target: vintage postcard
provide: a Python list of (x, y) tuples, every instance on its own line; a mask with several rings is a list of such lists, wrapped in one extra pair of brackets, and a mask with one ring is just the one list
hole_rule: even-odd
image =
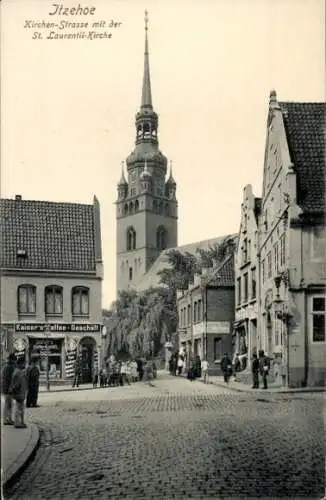
[(5, 499), (114, 499), (325, 498), (325, 451), (324, 444), (326, 352), (326, 195), (325, 2), (321, 0), (147, 0), (59, 0), (2, 0), (1, 5), (1, 195), (0, 201), (2, 494)]

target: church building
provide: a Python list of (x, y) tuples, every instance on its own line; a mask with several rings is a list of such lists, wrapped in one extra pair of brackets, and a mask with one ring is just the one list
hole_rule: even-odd
[(123, 164), (121, 178), (118, 184), (118, 195), (116, 203), (116, 219), (117, 267), (116, 271), (117, 283), (117, 292), (131, 288), (136, 288), (136, 284), (148, 271), (164, 249), (177, 247), (178, 209), (176, 195), (176, 183), (172, 175), (172, 165), (167, 177), (167, 159), (159, 149), (158, 132), (158, 116), (153, 107), (150, 76), (148, 41), (148, 16), (145, 12), (145, 41), (144, 68), (141, 101), (140, 108), (135, 117), (136, 136), (134, 149), (126, 159), (127, 175), (126, 179)]

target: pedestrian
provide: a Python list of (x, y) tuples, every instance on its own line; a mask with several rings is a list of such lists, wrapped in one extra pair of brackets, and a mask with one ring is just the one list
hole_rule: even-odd
[(221, 368), (224, 378), (224, 382), (228, 383), (230, 378), (232, 374), (232, 364), (231, 360), (228, 355), (228, 353), (225, 353), (221, 361)]
[(27, 389), (27, 393), (26, 406), (27, 408), (34, 407), (38, 407), (37, 403), (39, 388), (39, 382), (40, 372), (39, 368), (36, 363), (37, 359), (36, 356), (32, 356), (31, 360), (31, 364), (29, 366), (26, 371)]
[(78, 357), (75, 361), (74, 372), (74, 378), (72, 387), (79, 387), (80, 378), (81, 374), (81, 362), (79, 358)]
[(12, 416), (12, 396), (10, 391), (11, 387), (13, 373), (15, 369), (16, 363), (16, 359), (15, 354), (11, 353), (8, 357), (7, 362), (3, 368), (2, 377), (2, 392), (4, 396), (3, 425), (13, 425), (14, 423)]
[(260, 350), (259, 353), (259, 368), (260, 374), (262, 378), (263, 384), (263, 388), (266, 389), (268, 388), (267, 381), (267, 379), (270, 367), (270, 363), (269, 358), (265, 355), (264, 350)]
[(140, 359), (137, 360), (137, 365), (138, 377), (140, 381), (142, 381), (144, 374), (143, 363), (144, 362)]
[(177, 366), (178, 368), (178, 375), (181, 376), (182, 374), (184, 363), (183, 358), (182, 360), (182, 356), (179, 355)]
[(195, 360), (194, 369), (195, 367), (195, 378), (201, 378), (201, 360), (199, 355), (196, 355)]
[(236, 352), (233, 359), (233, 367), (234, 381), (237, 381), (236, 374), (241, 371), (241, 363), (238, 352), (237, 354)]
[(128, 372), (127, 362), (125, 361), (124, 360), (121, 364), (121, 366), (120, 370), (122, 383), (121, 385), (124, 385), (125, 381), (129, 386), (130, 384), (130, 380)]
[(94, 363), (93, 370), (93, 389), (96, 388), (97, 388), (98, 380), (99, 376), (98, 367), (97, 363)]
[(24, 421), (24, 402), (26, 397), (27, 389), (27, 383), (26, 376), (24, 372), (24, 366), (25, 362), (23, 357), (17, 358), (17, 360), (15, 369), (12, 376), (11, 388), (10, 389), (12, 397), (15, 401), (15, 411), (14, 428), (26, 428), (27, 426)]
[(208, 370), (209, 364), (205, 357), (201, 363), (201, 369), (204, 380), (204, 383), (207, 383), (208, 381)]
[(254, 389), (258, 389), (259, 387), (259, 361), (256, 353), (253, 353), (252, 368), (252, 374), (253, 384), (252, 388)]
[(138, 379), (137, 362), (134, 360), (132, 360), (130, 364), (131, 370), (131, 378), (133, 382), (136, 382)]
[(172, 375), (173, 363), (173, 356), (171, 356), (169, 360), (169, 371), (170, 375)]

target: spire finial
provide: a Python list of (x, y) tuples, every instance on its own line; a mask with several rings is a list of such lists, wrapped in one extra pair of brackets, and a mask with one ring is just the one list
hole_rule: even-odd
[(170, 176), (172, 176), (172, 160), (170, 160)]
[(148, 12), (149, 11), (145, 10), (145, 44), (144, 61), (144, 65), (143, 84), (142, 91), (141, 108), (145, 107), (152, 108), (152, 102), (151, 89), (150, 78), (149, 61), (148, 38)]
[(149, 30), (148, 29), (148, 23), (149, 19), (148, 16), (148, 12), (149, 11), (145, 10), (145, 31)]

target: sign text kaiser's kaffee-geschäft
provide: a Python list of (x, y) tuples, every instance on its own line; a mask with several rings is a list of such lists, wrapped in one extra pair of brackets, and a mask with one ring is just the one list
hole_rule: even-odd
[(31, 332), (44, 332), (48, 331), (53, 332), (91, 332), (101, 332), (101, 324), (79, 324), (71, 323), (73, 324), (50, 323), (16, 323), (15, 326), (15, 331), (24, 333)]

